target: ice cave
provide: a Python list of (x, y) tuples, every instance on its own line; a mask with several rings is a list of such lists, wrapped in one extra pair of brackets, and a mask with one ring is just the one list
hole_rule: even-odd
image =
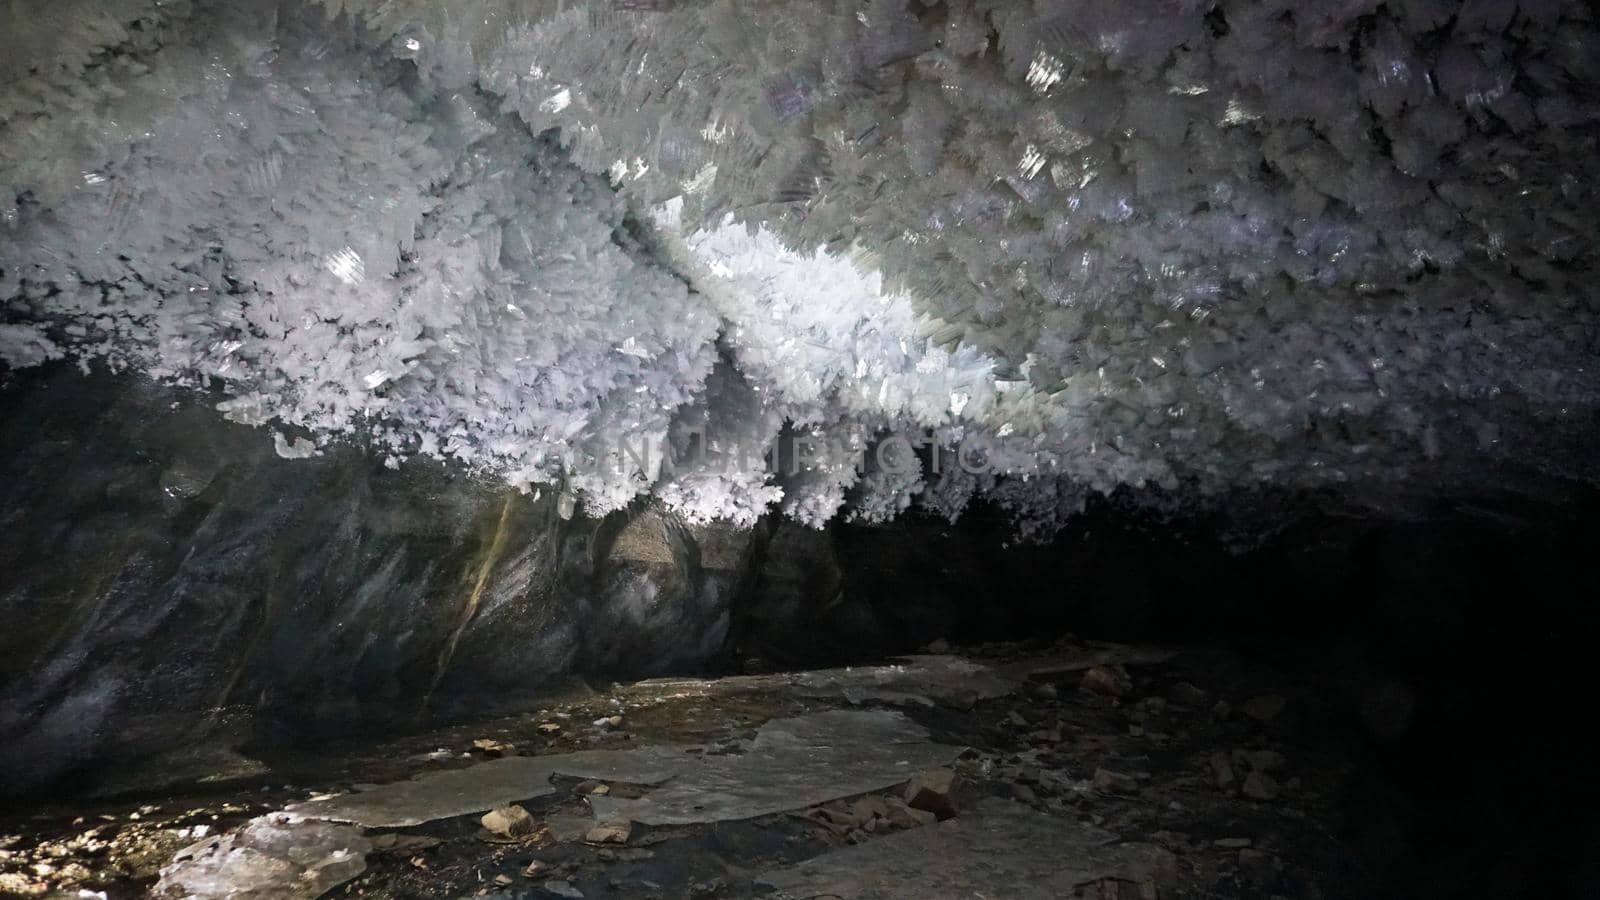
[(1600, 576), (1600, 6), (1562, 0), (0, 0), (0, 896), (67, 898), (656, 898), (818, 900), (1600, 897), (1600, 747), (1592, 740)]

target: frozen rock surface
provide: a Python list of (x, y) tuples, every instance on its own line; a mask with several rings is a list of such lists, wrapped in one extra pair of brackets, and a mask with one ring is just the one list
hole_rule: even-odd
[(501, 759), (453, 771), (432, 773), (348, 796), (300, 804), (287, 810), (293, 816), (354, 823), (367, 827), (401, 827), (478, 812), (514, 800), (535, 798), (555, 792), (549, 781), (555, 775), (656, 786), (639, 798), (590, 797), (589, 803), (598, 822), (632, 821), (647, 825), (677, 825), (747, 819), (882, 789), (906, 780), (924, 768), (949, 762), (961, 749), (932, 742), (926, 730), (895, 712), (838, 710), (766, 722), (749, 745), (738, 752), (707, 754), (702, 747), (655, 745), (627, 751), (581, 751), (576, 753)]
[(833, 896), (855, 900), (920, 900), (931, 897), (984, 897), (999, 900), (1045, 900), (1079, 896), (1082, 887), (1108, 879), (1152, 887), (1176, 861), (1172, 852), (1150, 843), (1118, 843), (1116, 835), (1086, 824), (1040, 813), (1020, 804), (989, 797), (958, 817), (940, 824), (907, 830), (859, 845), (838, 849), (790, 867), (761, 875), (757, 881), (773, 888), (776, 900)]
[(626, 819), (649, 825), (668, 825), (745, 819), (809, 806), (889, 787), (908, 779), (923, 769), (951, 762), (962, 748), (932, 742), (925, 729), (896, 712), (839, 710), (767, 722), (744, 752), (696, 756), (694, 764), (667, 784), (636, 799), (601, 797), (590, 802), (600, 820)]
[(232, 833), (197, 843), (175, 855), (173, 862), (161, 870), (161, 877), (153, 892), (155, 897), (201, 900), (240, 898), (247, 900), (313, 900), (334, 887), (361, 874), (366, 868), (366, 855), (373, 845), (358, 827), (302, 820), (279, 813), (256, 818)]

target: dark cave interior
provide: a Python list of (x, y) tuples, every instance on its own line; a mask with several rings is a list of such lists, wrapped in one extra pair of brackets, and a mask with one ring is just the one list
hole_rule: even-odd
[[(647, 508), (565, 522), (530, 503), (509, 516), (541, 567), (559, 574), (529, 589), (517, 616), (545, 626), (449, 638), (452, 621), (410, 623), (416, 643), (349, 642), (348, 635), (395, 634), (391, 607), (353, 604), (343, 578), (460, 593), (405, 554), (457, 555), (474, 574), (491, 539), (479, 510), (500, 511), (505, 491), (426, 468), (388, 472), (354, 451), (309, 463), (264, 457), (251, 429), (225, 423), (181, 393), (48, 369), (4, 386), (7, 596), (50, 601), (15, 604), (5, 637), (7, 831), (44, 836), (84, 810), (225, 799), (330, 777), (364, 748), (490, 725), (581, 684), (591, 691), (649, 676), (745, 677), (846, 666), (869, 667), (928, 648), (1003, 664), (1075, 640), (1175, 649), (1181, 662), (1139, 667), (1118, 709), (1200, 685), (1220, 698), (1268, 685), (1291, 701), (1263, 738), (1338, 780), (1338, 796), (1275, 799), (1315, 825), (1326, 847), (1296, 847), (1330, 896), (1545, 896), (1578, 896), (1593, 888), (1596, 833), (1581, 814), (1597, 797), (1588, 731), (1594, 498), (1575, 492), (1551, 502), (1466, 498), (1406, 522), (1330, 514), (1308, 500), (1273, 533), (1246, 546), (1222, 543), (1217, 520), (1156, 519), (1145, 504), (1095, 503), (1049, 545), (1016, 544), (999, 512), (975, 510), (956, 526), (915, 516), (880, 527), (835, 523), (820, 532), (766, 520), (742, 543), (675, 525), (636, 529)], [(1208, 755), (1239, 739), (1204, 723), (1240, 719), (1207, 701), (1199, 707), (1171, 706), (1194, 754)], [(1229, 889), (1308, 896), (1304, 871), (1290, 868)], [(665, 619), (636, 615), (637, 573), (678, 598)], [(916, 710), (941, 728), (973, 729), (948, 717), (1000, 718), (1012, 697), (955, 712)], [(206, 779), (225, 750), (266, 768)], [(455, 521), (424, 525), (408, 511), (419, 492)], [(451, 639), (453, 674), (428, 671)], [(682, 634), (698, 627), (708, 635), (699, 649), (685, 650)], [(1181, 752), (1166, 747), (1141, 760), (1153, 769)], [(716, 609), (692, 611), (718, 577)], [(251, 611), (215, 619), (221, 599)], [(977, 734), (1002, 752), (1015, 735)], [(1119, 727), (1064, 718), (1067, 729)], [(571, 644), (564, 661), (536, 657)], [(113, 895), (140, 883), (107, 880)], [(582, 627), (563, 631), (549, 609)], [(1069, 678), (1062, 690), (1094, 695)]]
[(471, 897), (677, 900), (1123, 900), (1600, 897), (1600, 787), (1592, 731), (1600, 493), (1600, 5), (1562, 0), (0, 0), (0, 896), (172, 900)]

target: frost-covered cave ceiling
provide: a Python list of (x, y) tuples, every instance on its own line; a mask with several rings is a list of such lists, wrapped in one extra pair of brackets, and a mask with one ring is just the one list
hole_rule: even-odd
[[(306, 455), (332, 440), (364, 439), (390, 458), (437, 455), (607, 511), (648, 492), (688, 518), (750, 521), (773, 505), (812, 525), (841, 513), (878, 521), (919, 503), (949, 516), (983, 493), (1044, 534), (1092, 494), (1127, 485), (1206, 495), (1245, 487), (1381, 489), (1514, 458), (1565, 477), (1592, 478), (1582, 455), (1598, 407), (1595, 245), (1600, 38), (1590, 4), (1557, 0), (922, 2), (247, 0), (10, 0), (0, 8), (0, 358), (14, 368), (65, 358), (224, 391), (227, 416), (270, 427), (283, 455)], [(795, 473), (730, 462), (735, 447), (761, 446), (781, 431), (814, 439)], [(618, 447), (684, 448), (711, 448), (666, 472), (618, 455)], [(913, 464), (872, 452), (887, 434), (930, 438)]]

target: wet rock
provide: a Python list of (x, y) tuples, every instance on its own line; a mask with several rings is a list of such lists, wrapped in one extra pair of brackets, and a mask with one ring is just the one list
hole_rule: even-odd
[(1286, 761), (1284, 755), (1274, 750), (1268, 749), (1264, 750), (1242, 751), (1235, 756), (1242, 756), (1244, 762), (1251, 770), (1267, 773), (1276, 771), (1283, 767)]
[(1264, 880), (1275, 874), (1277, 866), (1277, 860), (1272, 854), (1258, 849), (1247, 848), (1238, 850), (1237, 861), (1240, 871), (1257, 880)]
[(1139, 781), (1133, 776), (1104, 768), (1099, 768), (1094, 772), (1093, 783), (1096, 789), (1104, 793), (1117, 794), (1127, 794), (1137, 792), (1139, 788)]
[(546, 817), (544, 822), (552, 838), (559, 842), (568, 842), (581, 840), (594, 823), (592, 818), (586, 816), (554, 814)]
[(733, 756), (677, 754), (677, 774), (671, 781), (637, 799), (606, 797), (590, 799), (597, 818), (604, 820), (628, 820), (652, 826), (735, 820), (812, 806), (835, 799), (882, 790), (905, 780), (905, 772), (950, 762), (961, 749), (931, 742), (927, 731), (899, 713), (877, 710), (837, 710), (766, 723), (744, 752)]
[(1246, 715), (1258, 721), (1265, 723), (1273, 721), (1281, 715), (1287, 705), (1287, 699), (1275, 693), (1253, 697), (1241, 705), (1240, 710)]
[(907, 783), (903, 795), (909, 807), (933, 813), (940, 820), (951, 818), (958, 813), (952, 794), (957, 784), (957, 777), (954, 771), (947, 768), (937, 768), (920, 773)]
[(409, 853), (433, 848), (441, 843), (440, 839), (429, 836), (398, 833), (386, 833), (372, 836), (370, 840), (374, 852)]
[(1132, 688), (1132, 680), (1125, 668), (1119, 665), (1103, 665), (1092, 667), (1084, 672), (1080, 682), (1080, 687), (1085, 690), (1106, 696), (1117, 698), (1125, 696)]
[(603, 823), (589, 829), (585, 834), (584, 839), (587, 843), (602, 844), (622, 844), (627, 842), (631, 834), (631, 825), (625, 821), (618, 823)]
[(1407, 682), (1392, 677), (1384, 676), (1367, 685), (1362, 693), (1360, 704), (1361, 719), (1369, 734), (1381, 742), (1396, 742), (1409, 733), (1414, 723), (1416, 714), (1416, 689)]
[(487, 831), (498, 836), (510, 838), (522, 837), (534, 832), (537, 826), (531, 815), (522, 807), (517, 804), (493, 808), (481, 818), (481, 824)]
[(1267, 801), (1276, 799), (1279, 795), (1280, 789), (1276, 781), (1270, 776), (1262, 772), (1251, 772), (1245, 777), (1242, 787), (1242, 793), (1247, 797), (1258, 800)]
[(1232, 786), (1236, 779), (1236, 774), (1228, 754), (1218, 751), (1210, 756), (1208, 763), (1212, 776), (1213, 783), (1220, 789), (1227, 790)]
[(1153, 890), (1171, 878), (1175, 860), (1170, 852), (1151, 844), (1117, 843), (1115, 835), (994, 797), (979, 802), (968, 814), (934, 827), (912, 829), (878, 837), (760, 876), (758, 882), (772, 888), (774, 900), (833, 897), (890, 900), (926, 900), (933, 897), (1071, 897), (1078, 886), (1104, 878), (1120, 878)]
[(932, 812), (910, 806), (898, 797), (887, 795), (869, 795), (855, 801), (850, 807), (850, 818), (868, 832), (919, 827), (935, 823), (939, 818)]
[(541, 887), (546, 893), (569, 900), (582, 900), (585, 895), (568, 881), (555, 879), (544, 881)]
[(473, 748), (474, 752), (493, 758), (511, 755), (515, 752), (514, 745), (493, 739), (478, 739), (473, 741)]
[(250, 900), (312, 900), (337, 885), (357, 876), (366, 869), (365, 855), (373, 848), (358, 828), (330, 823), (298, 821), (288, 816), (272, 815), (255, 819), (231, 834), (198, 843), (178, 853), (171, 864), (162, 870), (160, 879), (153, 892), (155, 896), (202, 900), (246, 897)]

